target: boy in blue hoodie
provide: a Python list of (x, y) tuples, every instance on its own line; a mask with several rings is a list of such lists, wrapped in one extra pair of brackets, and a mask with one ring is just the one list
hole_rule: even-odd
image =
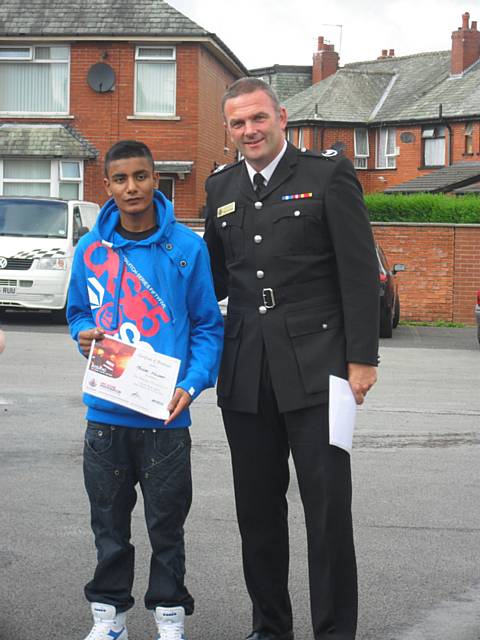
[(152, 548), (149, 585), (145, 598), (146, 608), (153, 610), (158, 632), (157, 640), (180, 640), (184, 638), (184, 616), (193, 613), (193, 599), (184, 585), (185, 563), (183, 526), (191, 504), (190, 423), (189, 404), (202, 390), (215, 384), (223, 335), (223, 323), (214, 294), (206, 245), (196, 234), (175, 220), (172, 204), (155, 187), (156, 180), (152, 155), (147, 146), (137, 141), (120, 141), (106, 153), (104, 184), (110, 198), (100, 212), (95, 227), (81, 239), (75, 252), (68, 299), (67, 316), (71, 333), (83, 355), (88, 356), (92, 341), (111, 335), (136, 346), (180, 359), (181, 363), (175, 391), (169, 406), (170, 417), (163, 421), (84, 393), (87, 415), (84, 455), (84, 476), (91, 507), (91, 522), (97, 549), (97, 565), (93, 579), (85, 586), (85, 594), (91, 606), (95, 624), (85, 640), (127, 640), (126, 612), (134, 603), (131, 593), (134, 571), (134, 548), (130, 542), (131, 514), (136, 501), (135, 484), (139, 484), (144, 497), (146, 523)]

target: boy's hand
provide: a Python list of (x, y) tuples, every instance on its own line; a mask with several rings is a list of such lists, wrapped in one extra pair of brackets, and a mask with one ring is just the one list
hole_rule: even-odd
[(181, 388), (176, 388), (173, 396), (168, 406), (168, 410), (170, 411), (170, 415), (168, 419), (165, 420), (165, 425), (167, 425), (171, 422), (184, 410), (192, 403), (192, 399), (189, 393)]
[(104, 337), (104, 330), (96, 328), (94, 329), (85, 330), (79, 332), (78, 337), (78, 343), (81, 350), (84, 356), (88, 357), (90, 350), (91, 344), (93, 340), (102, 340)]

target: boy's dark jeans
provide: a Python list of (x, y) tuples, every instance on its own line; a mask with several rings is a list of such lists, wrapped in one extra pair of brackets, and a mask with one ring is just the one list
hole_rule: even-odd
[(189, 429), (138, 429), (88, 422), (85, 438), (84, 457), (84, 479), (91, 506), (91, 523), (95, 538), (98, 564), (93, 579), (85, 586), (85, 595), (89, 601), (114, 605), (118, 611), (124, 611), (133, 606), (134, 600), (131, 594), (134, 574), (134, 546), (130, 543), (131, 531), (131, 514), (137, 499), (135, 485), (139, 483), (144, 497), (145, 517), (152, 549), (149, 583), (144, 605), (150, 610), (158, 606), (183, 606), (187, 615), (193, 612), (193, 599), (184, 585), (185, 561), (183, 526), (191, 504), (192, 492), (190, 456), (191, 442)]

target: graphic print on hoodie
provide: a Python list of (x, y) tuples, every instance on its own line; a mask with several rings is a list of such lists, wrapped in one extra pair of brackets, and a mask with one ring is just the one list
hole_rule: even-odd
[[(76, 340), (79, 332), (96, 326), (127, 343), (171, 356), (182, 360), (177, 384), (195, 397), (205, 388), (215, 384), (223, 332), (223, 323), (214, 294), (207, 249), (202, 240), (191, 230), (176, 222), (171, 203), (158, 191), (154, 199), (158, 228), (153, 234), (140, 240), (129, 240), (115, 231), (121, 217), (113, 200), (108, 201), (102, 209), (93, 230), (81, 238), (75, 253), (69, 292), (67, 315), (72, 336)], [(127, 426), (162, 426), (162, 422), (84, 393), (84, 400), (89, 407), (87, 419), (105, 421), (105, 412), (113, 414), (118, 419), (111, 424), (123, 424)], [(184, 412), (171, 426), (186, 426), (190, 423), (188, 412)], [(141, 425), (134, 424), (133, 416), (141, 416)]]

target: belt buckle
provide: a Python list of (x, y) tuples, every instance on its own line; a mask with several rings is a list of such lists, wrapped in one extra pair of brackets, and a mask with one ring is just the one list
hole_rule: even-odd
[(276, 305), (275, 299), (274, 292), (272, 288), (264, 288), (262, 291), (263, 302), (265, 307), (268, 309), (273, 309)]

